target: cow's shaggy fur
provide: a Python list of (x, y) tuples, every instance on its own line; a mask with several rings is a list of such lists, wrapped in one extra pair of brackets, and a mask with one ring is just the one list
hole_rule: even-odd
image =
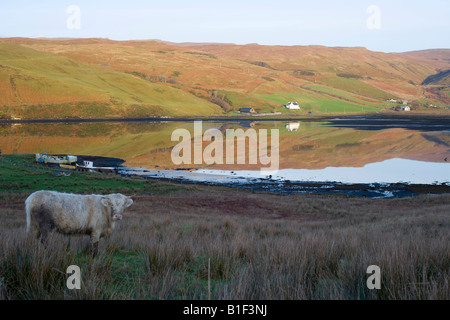
[(29, 233), (32, 226), (43, 242), (50, 231), (56, 231), (63, 234), (86, 234), (90, 235), (92, 250), (94, 254), (98, 252), (98, 242), (100, 238), (108, 235), (112, 232), (116, 220), (121, 220), (123, 211), (134, 203), (131, 198), (121, 194), (99, 195), (83, 195), (63, 193), (52, 191), (38, 191), (33, 193), (26, 199), (25, 204), (27, 223), (27, 233)]

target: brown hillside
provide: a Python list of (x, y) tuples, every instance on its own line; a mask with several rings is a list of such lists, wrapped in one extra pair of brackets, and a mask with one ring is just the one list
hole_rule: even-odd
[[(206, 102), (211, 99), (214, 90), (230, 105), (224, 112), (250, 105), (263, 112), (280, 111), (279, 106), (290, 100), (298, 100), (308, 110), (315, 112), (382, 111), (390, 107), (385, 101), (390, 98), (426, 101), (446, 105), (450, 104), (446, 87), (432, 88), (421, 86), (423, 80), (441, 70), (450, 69), (450, 49), (442, 49), (400, 53), (374, 52), (361, 47), (285, 46), (185, 43), (178, 44), (156, 40), (136, 41), (115, 41), (107, 39), (45, 39), (9, 38), (0, 41), (24, 46), (53, 55), (66, 57), (89, 66), (127, 73), (144, 82), (152, 82), (159, 87), (172, 87), (184, 92), (185, 97), (199, 98)], [(13, 91), (8, 89), (8, 83), (1, 83), (9, 93), (7, 101), (14, 100)], [(130, 97), (138, 103), (146, 100), (135, 94)], [(103, 94), (97, 101), (109, 101)], [(165, 107), (158, 102), (157, 106)]]

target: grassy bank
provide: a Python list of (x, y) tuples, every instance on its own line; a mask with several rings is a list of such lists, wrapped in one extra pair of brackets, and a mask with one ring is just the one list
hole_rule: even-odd
[(121, 177), (115, 174), (109, 174), (82, 172), (66, 169), (66, 170), (39, 165), (34, 163), (34, 155), (12, 155), (0, 156), (0, 190), (12, 193), (18, 193), (27, 194), (39, 190), (53, 190), (63, 192), (81, 193), (88, 194), (94, 193), (103, 194), (118, 192), (126, 194), (148, 193), (155, 194), (159, 194), (173, 191), (180, 188), (171, 183), (150, 181), (139, 177), (129, 178)]
[[(269, 194), (223, 188), (181, 184), (90, 174), (82, 174), (60, 177), (44, 167), (40, 173), (22, 156), (1, 156), (0, 169), (0, 299), (206, 299), (210, 293), (212, 299), (449, 299), (450, 241), (450, 195), (433, 196), (429, 195), (402, 199), (369, 199), (340, 196), (288, 195)], [(46, 246), (25, 235), (24, 200), (30, 192), (41, 188), (67, 190), (73, 192), (121, 192), (134, 195), (135, 202), (110, 237), (100, 241), (100, 255), (91, 257), (88, 250), (88, 236), (72, 236), (52, 235)], [(66, 289), (66, 268), (74, 264), (81, 268), (82, 290)], [(381, 270), (381, 290), (369, 290), (366, 286), (368, 265), (378, 265)], [(74, 185), (75, 179), (88, 185)], [(208, 278), (208, 259), (212, 268)], [(35, 184), (32, 179), (44, 179)], [(13, 180), (22, 181), (10, 186)], [(212, 288), (208, 293), (208, 279)]]

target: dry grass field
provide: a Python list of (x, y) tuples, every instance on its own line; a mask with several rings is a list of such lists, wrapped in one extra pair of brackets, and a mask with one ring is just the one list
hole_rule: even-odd
[[(110, 237), (100, 241), (100, 254), (94, 258), (88, 253), (89, 237), (53, 235), (45, 245), (25, 233), (24, 201), (28, 193), (0, 193), (0, 299), (171, 299), (267, 299), (279, 300), (298, 299), (449, 299), (450, 257), (450, 195), (423, 195), (414, 198), (392, 199), (370, 199), (341, 196), (291, 195), (270, 194), (216, 187), (174, 184), (174, 189), (165, 193), (142, 193), (134, 197), (135, 201)], [(66, 289), (66, 270), (69, 265), (77, 265), (81, 268), (82, 290)], [(381, 270), (381, 290), (369, 290), (366, 285), (367, 277), (366, 270), (369, 265), (378, 265)], [(208, 276), (208, 260), (211, 270)]]

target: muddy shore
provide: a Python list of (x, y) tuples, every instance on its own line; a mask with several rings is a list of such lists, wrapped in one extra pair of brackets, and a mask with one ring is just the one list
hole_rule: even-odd
[(357, 197), (380, 198), (399, 198), (415, 196), (422, 194), (441, 194), (450, 193), (450, 185), (445, 183), (437, 184), (383, 183), (349, 183), (312, 181), (294, 181), (273, 179), (269, 177), (261, 178), (252, 178), (228, 176), (198, 173), (194, 170), (165, 170), (137, 168), (130, 168), (123, 166), (118, 169), (118, 173), (123, 176), (138, 176), (150, 179), (188, 184), (195, 184), (211, 186), (222, 186), (240, 189), (247, 189), (255, 191), (264, 191), (272, 193), (285, 194), (301, 194), (344, 195)]

